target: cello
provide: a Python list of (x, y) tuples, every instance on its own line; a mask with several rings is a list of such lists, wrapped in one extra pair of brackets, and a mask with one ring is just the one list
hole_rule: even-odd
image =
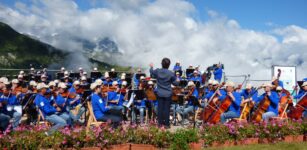
[[(245, 103), (241, 112), (240, 118), (238, 119), (242, 119), (246, 120), (248, 117), (248, 113), (249, 115), (251, 110), (254, 106), (254, 103), (253, 103), (250, 101)], [(254, 96), (254, 93), (255, 95), (260, 88), (261, 90), (261, 86), (259, 87), (254, 91), (253, 91), (249, 94), (247, 99), (249, 99)]]
[(260, 122), (262, 119), (262, 114), (266, 112), (269, 107), (271, 103), (269, 97), (266, 95), (264, 98), (259, 104), (257, 109), (254, 113), (252, 117), (252, 120), (256, 122)]
[(230, 96), (227, 95), (226, 97), (220, 105), (218, 109), (215, 112), (209, 119), (208, 122), (214, 124), (218, 123), (219, 122), (220, 122), (221, 115), (228, 110), (228, 109), (231, 105), (233, 101)]
[(281, 97), (279, 107), (278, 109), (279, 117), (283, 118), (288, 116), (285, 115), (286, 110), (290, 107), (288, 106), (291, 106), (293, 107), (293, 102), (291, 98), (291, 94), (292, 96), (295, 91), (294, 89), (290, 95), (290, 92), (284, 89), (283, 90), (282, 92), (286, 94), (285, 96)]
[(298, 120), (298, 119), (302, 118), (302, 115), (305, 110), (306, 110), (305, 107), (307, 107), (307, 93), (305, 93), (299, 101), (295, 106), (296, 107), (290, 108), (290, 110), (287, 114), (288, 117), (292, 119)]

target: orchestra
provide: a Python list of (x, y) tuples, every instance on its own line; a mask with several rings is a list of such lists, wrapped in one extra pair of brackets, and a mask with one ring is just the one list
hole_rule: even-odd
[[(212, 77), (207, 79), (203, 78), (204, 74), (208, 78), (208, 72), (203, 72), (199, 71), (200, 67), (190, 65), (185, 71), (178, 60), (170, 72), (160, 69), (153, 70), (151, 65), (150, 74), (146, 75), (145, 71), (139, 68), (134, 72), (119, 72), (113, 68), (103, 73), (97, 68), (92, 69), (90, 77), (80, 66), (76, 76), (72, 76), (72, 72), (68, 72), (64, 67), (60, 68), (55, 77), (50, 74), (47, 69), (41, 71), (31, 68), (28, 72), (22, 71), (14, 78), (0, 77), (0, 130), (2, 131), (11, 126), (13, 130), (21, 124), (34, 125), (39, 122), (38, 115), (42, 119), (51, 123), (51, 128), (45, 134), (50, 135), (60, 128), (66, 126), (85, 125), (89, 115), (87, 102), (90, 102), (96, 121), (109, 122), (115, 127), (123, 123), (136, 124), (142, 126), (146, 126), (149, 122), (170, 127), (170, 125), (167, 121), (173, 122), (173, 126), (188, 126), (193, 122), (197, 122), (201, 124), (210, 124), (225, 123), (234, 119), (245, 120), (248, 122), (267, 122), (274, 118), (293, 119), (298, 120), (307, 118), (307, 81), (303, 81), (301, 85), (296, 86), (291, 93), (285, 89), (283, 83), (279, 78), (280, 74), (274, 77), (272, 81), (256, 87), (250, 83), (241, 84), (237, 84), (229, 80), (223, 82), (223, 65), (219, 63), (215, 65), (211, 68)], [(171, 76), (170, 80), (161, 81), (160, 75), (164, 73)], [(171, 110), (162, 114), (159, 105), (164, 105)], [(160, 99), (170, 99), (169, 104)], [(169, 82), (171, 86), (163, 84), (164, 82)], [(159, 115), (163, 119), (159, 120)]]

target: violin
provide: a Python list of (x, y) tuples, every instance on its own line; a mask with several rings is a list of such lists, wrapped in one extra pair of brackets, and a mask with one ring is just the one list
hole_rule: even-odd
[(75, 99), (77, 97), (77, 93), (71, 92), (70, 93), (67, 89), (64, 93), (61, 93), (61, 96), (67, 99), (67, 98), (71, 99)]
[(115, 92), (117, 89), (117, 87), (113, 86), (104, 86), (106, 85), (102, 86), (102, 92), (104, 93), (111, 92)]
[(152, 88), (147, 88), (146, 90), (145, 88), (145, 93), (147, 97), (148, 100), (157, 100), (156, 94), (154, 93), (154, 89)]
[(178, 102), (177, 101), (179, 100), (179, 96), (177, 95), (180, 95), (182, 92), (182, 88), (178, 86), (177, 86), (173, 88), (172, 91), (172, 101)]

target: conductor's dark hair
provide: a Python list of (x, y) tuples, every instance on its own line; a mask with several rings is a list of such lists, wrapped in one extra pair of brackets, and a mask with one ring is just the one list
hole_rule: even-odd
[(169, 68), (171, 62), (169, 58), (163, 58), (162, 61), (162, 68), (167, 69)]

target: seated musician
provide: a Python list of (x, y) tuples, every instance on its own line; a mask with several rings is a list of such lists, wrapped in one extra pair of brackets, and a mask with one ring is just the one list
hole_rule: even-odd
[[(134, 100), (133, 103), (133, 108), (131, 113), (132, 117), (132, 122), (136, 124), (137, 122), (136, 117), (138, 111), (140, 114), (140, 121), (141, 125), (144, 125), (144, 121), (145, 111), (146, 107), (145, 98), (141, 97), (137, 95), (136, 95)], [(143, 90), (144, 92), (144, 96), (145, 94), (144, 88), (141, 83), (138, 87), (138, 90)]]
[(85, 87), (89, 85), (89, 82), (88, 84), (86, 76), (82, 76), (81, 79), (81, 83), (80, 84)]
[(182, 77), (181, 77), (179, 72), (176, 72), (176, 81), (181, 81), (182, 79)]
[(58, 85), (58, 92), (57, 97), (56, 97), (53, 105), (58, 111), (57, 110), (57, 115), (65, 120), (68, 125), (72, 125), (71, 120), (71, 118), (69, 112), (67, 108), (67, 98), (69, 97), (63, 97), (62, 93), (63, 94), (64, 94), (67, 87), (65, 84), (66, 83), (60, 82)]
[[(242, 90), (241, 95), (243, 98), (244, 99), (242, 103), (245, 104), (243, 103), (251, 102), (255, 103), (257, 100), (258, 96), (258, 92), (256, 91), (254, 90), (256, 89), (252, 89), (252, 85), (250, 84), (246, 84), (246, 85), (245, 89)], [(251, 95), (252, 94), (254, 95)]]
[(20, 85), (22, 85), (24, 81), (23, 77), (25, 77), (21, 74), (19, 74), (17, 78), (19, 82)]
[(266, 97), (267, 95), (270, 101), (270, 105), (267, 110), (266, 113), (262, 114), (262, 118), (264, 121), (268, 121), (270, 118), (278, 116), (278, 109), (279, 101), (278, 94), (274, 91), (271, 90), (272, 86), (272, 84), (271, 83), (267, 83), (263, 85), (265, 93), (258, 97), (257, 101), (259, 102), (263, 100), (264, 100), (265, 95)]
[(234, 89), (235, 85), (234, 82), (230, 81), (229, 81), (225, 84), (226, 88), (226, 94), (223, 95), (219, 97), (219, 100), (223, 102), (228, 95), (232, 101), (232, 102), (227, 111), (221, 114), (221, 123), (224, 123), (228, 120), (226, 119), (238, 118), (240, 115), (240, 110), (241, 98), (240, 93), (235, 92)]
[(275, 86), (276, 89), (277, 85), (282, 87), (283, 88), (284, 88), (283, 83), (282, 81), (277, 78), (278, 77), (273, 76), (272, 79), (272, 86)]
[(64, 82), (66, 85), (66, 86), (70, 88), (72, 85), (72, 83), (71, 83), (68, 75), (65, 75), (64, 78)]
[(105, 76), (105, 81), (102, 83), (107, 86), (111, 86), (113, 81), (111, 79), (108, 72), (106, 72), (104, 78)]
[[(292, 98), (299, 100), (300, 100), (305, 96), (307, 95), (307, 81), (303, 82), (303, 83), (301, 87), (303, 88), (299, 91), (298, 95), (297, 95)], [(305, 111), (303, 113), (303, 117), (304, 119), (307, 118), (307, 110), (306, 112), (307, 108), (305, 108)]]
[(126, 79), (125, 75), (121, 75), (121, 78), (118, 80), (117, 81), (119, 86), (121, 87), (122, 83), (127, 80)]
[(110, 110), (109, 106), (107, 106), (105, 105), (105, 101), (106, 95), (103, 95), (101, 98), (101, 89), (100, 85), (99, 85), (95, 82), (93, 83), (92, 83), (90, 87), (93, 92), (92, 97), (91, 95), (91, 100), (93, 111), (94, 114), (97, 121), (102, 121), (107, 122), (109, 119), (113, 125), (116, 126), (120, 123), (122, 119), (121, 116), (114, 114), (111, 113)]
[(194, 70), (193, 75), (189, 80), (192, 81), (196, 81), (202, 83), (202, 79), (199, 74), (197, 70)]
[(143, 74), (142, 73), (142, 72), (140, 68), (138, 68), (137, 71), (138, 72), (134, 74), (133, 77), (133, 82), (135, 87), (137, 87), (138, 86), (140, 81), (139, 80), (138, 78), (137, 80), (137, 74)]
[(73, 85), (68, 91), (69, 95), (70, 94), (75, 96), (69, 97), (71, 96), (66, 97), (68, 98), (68, 104), (69, 110), (77, 109), (76, 108), (76, 107), (80, 107), (78, 108), (78, 112), (75, 114), (74, 114), (70, 111), (70, 116), (73, 120), (75, 122), (80, 119), (81, 115), (85, 112), (85, 108), (81, 106), (81, 101), (82, 93), (78, 93), (78, 92), (80, 88), (80, 83), (77, 79), (76, 81), (74, 81)]
[(175, 72), (180, 71), (182, 71), (182, 67), (180, 66), (180, 62), (178, 60), (173, 68), (174, 73)]
[(46, 98), (45, 96), (44, 96), (47, 90), (48, 86), (43, 83), (39, 83), (37, 86), (37, 89), (39, 93), (36, 96), (34, 101), (36, 105), (42, 113), (42, 114), (45, 119), (46, 120), (52, 123), (53, 125), (50, 129), (50, 130), (44, 133), (48, 136), (55, 132), (58, 129), (67, 125), (67, 124), (66, 120), (58, 115), (56, 113), (61, 111), (58, 107), (57, 109), (52, 106)]
[(45, 83), (46, 85), (47, 83), (47, 75), (43, 74), (42, 76), (41, 74), (41, 82)]
[(2, 89), (3, 93), (0, 98), (1, 107), (3, 108), (2, 113), (2, 117), (6, 118), (8, 117), (13, 120), (13, 129), (15, 129), (20, 123), (21, 118), (22, 116), (21, 112), (17, 112), (16, 109), (13, 108), (21, 105), (20, 104), (16, 97), (16, 95), (14, 95), (10, 89), (9, 85), (5, 85)]
[(6, 114), (7, 110), (5, 106), (6, 106), (6, 101), (5, 103), (4, 98), (5, 94), (9, 95), (8, 94), (10, 93), (5, 93), (4, 93), (3, 89), (5, 86), (4, 82), (9, 82), (7, 81), (2, 77), (1, 79), (0, 77), (0, 131), (5, 131), (7, 128), (9, 124), (10, 118), (11, 117)]
[(194, 107), (193, 101), (194, 99), (198, 99), (198, 90), (197, 90), (193, 81), (189, 81), (187, 87), (188, 85), (188, 90), (189, 92), (185, 98), (186, 101), (185, 102), (184, 106), (180, 109), (177, 110), (177, 112), (181, 115), (182, 119), (182, 125), (185, 125), (189, 123), (188, 118), (188, 116), (189, 114), (194, 112), (195, 105)]
[(149, 119), (151, 119), (153, 112), (156, 116), (158, 112), (158, 103), (154, 87), (154, 85), (153, 81), (148, 81), (148, 86), (145, 91), (147, 99), (146, 104), (146, 105), (148, 109), (149, 114), (147, 115), (149, 115)]
[[(220, 89), (217, 91), (216, 91), (219, 87), (219, 85), (218, 81), (214, 80), (212, 82), (212, 91), (211, 89), (207, 95), (206, 93), (205, 100), (207, 103), (208, 101), (209, 100), (213, 98), (212, 96), (214, 95), (215, 91), (217, 92), (217, 95), (220, 96), (225, 95), (226, 93), (224, 89)], [(218, 99), (214, 99), (215, 104), (216, 103)]]
[(107, 103), (109, 103), (106, 105), (110, 106), (110, 109), (114, 110), (118, 113), (121, 114), (121, 112), (123, 108), (123, 106), (121, 104), (123, 103), (121, 98), (119, 94), (118, 95), (119, 89), (117, 81), (114, 81), (112, 84), (112, 90), (108, 91), (108, 99)]
[(12, 92), (15, 96), (19, 96), (17, 95), (21, 94), (21, 86), (19, 84), (19, 80), (17, 79), (13, 79), (11, 83), (12, 83), (12, 85), (11, 90), (12, 88)]

